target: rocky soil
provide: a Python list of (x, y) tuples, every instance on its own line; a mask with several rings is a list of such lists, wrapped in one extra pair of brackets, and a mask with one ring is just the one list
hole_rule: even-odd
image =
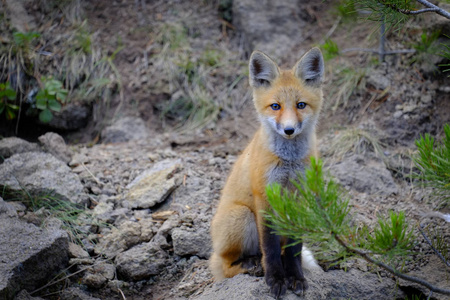
[[(234, 113), (224, 112), (218, 120), (205, 128), (186, 131), (173, 129), (174, 119), (161, 122), (158, 102), (170, 99), (165, 88), (157, 89), (150, 77), (152, 69), (139, 69), (148, 49), (146, 35), (135, 28), (137, 23), (151, 25), (162, 20), (170, 22), (188, 15), (194, 29), (203, 39), (221, 42), (227, 37), (227, 47), (240, 58), (256, 47), (270, 54), (284, 65), (291, 65), (303, 53), (328, 33), (336, 20), (326, 3), (313, 4), (290, 1), (283, 3), (234, 0), (232, 5), (233, 17), (232, 25), (220, 20), (216, 5), (204, 5), (200, 2), (164, 1), (149, 2), (146, 7), (139, 1), (98, 1), (95, 6), (85, 5), (89, 23), (98, 31), (98, 37), (108, 48), (108, 38), (115, 32), (125, 40), (126, 48), (117, 57), (126, 91), (125, 101), (112, 119), (105, 111), (104, 119), (81, 130), (61, 136), (51, 131), (30, 142), (14, 137), (0, 139), (0, 185), (6, 186), (0, 204), (0, 298), (11, 299), (272, 299), (262, 278), (242, 274), (218, 283), (214, 282), (207, 263), (211, 250), (209, 226), (230, 168), (258, 125), (245, 81), (236, 88), (243, 102)], [(427, 132), (440, 137), (443, 123), (450, 122), (450, 87), (448, 79), (416, 65), (412, 68), (398, 58), (392, 57), (373, 67), (363, 77), (361, 87), (354, 92), (347, 105), (332, 109), (335, 98), (332, 87), (337, 75), (331, 71), (326, 86), (326, 104), (320, 123), (320, 149), (328, 171), (348, 192), (353, 220), (374, 226), (378, 215), (386, 215), (389, 210), (403, 211), (412, 224), (420, 221), (441, 232), (445, 243), (450, 244), (450, 230), (448, 223), (435, 219), (420, 220), (424, 214), (437, 210), (447, 213), (449, 209), (430, 197), (430, 192), (413, 184), (408, 176), (414, 169), (409, 155), (414, 151), (414, 139)], [(395, 278), (360, 259), (356, 259), (329, 270), (308, 270), (306, 274), (310, 288), (302, 298), (288, 292), (285, 299), (411, 299), (413, 295), (426, 299), (428, 291), (418, 285)], [(407, 273), (424, 278), (442, 287), (450, 287), (450, 273), (421, 238), (415, 248), (417, 254), (404, 266)], [(32, 210), (29, 199), (59, 200), (84, 209), (71, 229), (49, 209)], [(380, 141), (381, 152), (362, 136), (345, 151), (338, 143), (349, 129), (366, 131)], [(335, 30), (333, 37), (349, 44), (374, 43), (370, 40), (361, 41), (367, 30), (363, 25), (350, 36), (348, 24)], [(364, 54), (340, 58), (356, 66), (371, 58)], [(450, 299), (435, 293), (430, 299)], [(429, 27), (438, 25), (428, 20)], [(75, 141), (92, 141), (84, 144)], [(97, 123), (107, 124), (100, 128)]]

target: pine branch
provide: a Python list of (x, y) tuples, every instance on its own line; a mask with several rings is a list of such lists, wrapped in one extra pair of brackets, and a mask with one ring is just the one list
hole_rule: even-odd
[(388, 259), (407, 255), (416, 239), (406, 223), (404, 213), (398, 213), (390, 212), (390, 217), (386, 219), (379, 218), (378, 222), (379, 226), (370, 233), (368, 227), (351, 227), (349, 217), (349, 200), (342, 200), (339, 186), (331, 178), (327, 181), (323, 179), (322, 161), (311, 158), (311, 168), (305, 170), (305, 177), (300, 177), (298, 182), (292, 182), (297, 189), (294, 193), (284, 189), (278, 184), (271, 185), (266, 189), (268, 201), (273, 209), (265, 212), (264, 216), (268, 222), (267, 226), (271, 227), (277, 234), (307, 243), (319, 243), (329, 256), (334, 255), (338, 257), (356, 255), (398, 277), (421, 285), (435, 293), (450, 295), (450, 289), (441, 288), (421, 278), (404, 274), (375, 257), (379, 255)]
[(399, 54), (411, 53), (415, 53), (417, 51), (414, 49), (410, 49), (396, 50), (381, 52), (380, 50), (367, 48), (347, 48), (340, 51), (342, 53), (352, 52), (356, 51), (363, 52), (368, 52), (376, 54), (382, 54), (386, 55)]
[(426, 0), (415, 0), (418, 2), (427, 7), (432, 9), (436, 9), (436, 11), (435, 12), (440, 15), (447, 18), (448, 19), (450, 19), (450, 13), (443, 9), (433, 4)]
[(419, 228), (418, 228), (425, 240), (433, 250), (436, 254), (444, 263), (448, 267), (450, 267), (450, 262), (448, 262), (445, 258), (433, 245), (431, 241), (428, 237), (423, 230), (424, 225), (420, 224)]
[(348, 251), (352, 253), (356, 254), (368, 261), (384, 269), (394, 275), (406, 280), (417, 283), (424, 286), (433, 292), (442, 293), (440, 294), (450, 295), (450, 289), (445, 289), (437, 287), (426, 281), (420, 278), (415, 277), (404, 274), (398, 271), (382, 262), (376, 260), (370, 256), (366, 252), (353, 248), (348, 245), (337, 235), (333, 232), (333, 236), (338, 243), (342, 246)]
[(405, 15), (416, 15), (424, 13), (433, 12), (434, 12), (448, 19), (450, 19), (450, 13), (443, 9), (433, 4), (426, 0), (415, 0), (428, 8), (426, 8), (417, 10), (403, 9), (396, 6), (392, 4), (388, 4), (384, 1), (380, 1), (381, 4)]

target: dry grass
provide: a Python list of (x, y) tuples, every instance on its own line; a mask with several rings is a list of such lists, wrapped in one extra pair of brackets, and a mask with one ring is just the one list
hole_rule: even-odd
[(334, 111), (345, 108), (349, 105), (349, 100), (353, 93), (359, 89), (365, 86), (364, 81), (367, 70), (363, 68), (358, 69), (353, 66), (342, 65), (338, 65), (333, 71), (331, 75), (331, 79), (329, 85), (325, 88), (329, 91), (328, 94), (330, 99), (333, 99), (333, 101), (328, 101), (324, 104), (328, 107), (326, 108)]
[(385, 145), (375, 136), (369, 132), (363, 129), (359, 128), (351, 128), (340, 131), (337, 135), (333, 140), (332, 144), (329, 149), (325, 154), (333, 159), (337, 160), (341, 160), (347, 153), (363, 154), (367, 152), (373, 152), (379, 157), (386, 161), (384, 151)]
[(246, 77), (247, 67), (246, 61), (238, 59), (239, 54), (229, 49), (229, 45), (225, 41), (217, 43), (212, 42), (200, 44), (194, 35), (189, 33), (190, 26), (194, 26), (186, 21), (182, 20), (176, 23), (165, 22), (156, 27), (153, 33), (152, 42), (147, 52), (151, 53), (148, 59), (148, 67), (149, 77), (154, 78), (152, 84), (155, 89), (163, 90), (172, 96), (167, 103), (161, 103), (159, 108), (163, 119), (168, 118), (176, 120), (178, 124), (177, 129), (181, 131), (189, 131), (204, 127), (217, 120), (222, 112), (233, 115), (240, 107), (244, 101), (242, 95), (245, 95), (246, 86), (243, 79)]
[(64, 1), (42, 1), (41, 9), (47, 13), (46, 17), (53, 22), (44, 22), (33, 32), (13, 32), (9, 23), (8, 16), (0, 19), (0, 28), (5, 28), (5, 38), (7, 42), (0, 46), (0, 81), (8, 81), (18, 92), (18, 101), (22, 107), (25, 98), (30, 107), (28, 113), (36, 106), (34, 96), (43, 86), (41, 77), (52, 77), (63, 82), (65, 88), (69, 90), (67, 102), (85, 102), (90, 103), (99, 101), (108, 102), (112, 93), (121, 89), (120, 76), (113, 63), (113, 57), (107, 56), (101, 48), (95, 41), (95, 37), (84, 19), (84, 14), (79, 0), (66, 0)]

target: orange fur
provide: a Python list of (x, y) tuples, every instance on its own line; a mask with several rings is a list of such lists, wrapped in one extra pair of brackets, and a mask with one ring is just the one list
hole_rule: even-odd
[[(309, 83), (305, 76), (300, 72), (310, 69), (301, 69), (306, 62), (300, 60), (292, 70), (281, 70), (266, 56), (259, 52), (251, 56), (250, 68), (252, 73), (252, 62), (257, 73), (251, 80), (255, 108), (263, 124), (255, 134), (253, 138), (236, 162), (222, 192), (222, 196), (211, 226), (211, 233), (213, 244), (213, 254), (210, 261), (210, 268), (216, 280), (249, 272), (240, 264), (232, 264), (245, 255), (252, 255), (256, 251), (265, 254), (261, 247), (263, 237), (264, 221), (260, 211), (271, 208), (266, 200), (265, 189), (271, 177), (284, 176), (284, 173), (272, 175), (272, 171), (286, 163), (286, 159), (279, 156), (284, 155), (284, 150), (276, 151), (277, 143), (284, 143), (296, 137), (283, 136), (283, 130), (290, 126), (295, 126), (301, 130), (299, 136), (304, 135), (307, 142), (307, 151), (294, 159), (296, 164), (301, 167), (309, 162), (309, 156), (318, 156), (316, 141), (315, 127), (322, 104), (322, 91), (319, 85)], [(300, 101), (306, 103), (306, 107), (300, 110), (297, 106)], [(280, 104), (280, 109), (274, 110), (271, 105), (275, 103)], [(278, 133), (270, 124), (276, 124), (281, 128)], [(269, 266), (265, 265), (263, 259), (263, 267), (266, 271)], [(306, 67), (314, 66), (314, 61)], [(256, 221), (257, 233), (254, 231)]]

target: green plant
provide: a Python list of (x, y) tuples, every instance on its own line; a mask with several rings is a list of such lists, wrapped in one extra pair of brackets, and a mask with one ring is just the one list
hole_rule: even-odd
[(32, 43), (35, 38), (40, 38), (41, 34), (37, 32), (14, 32), (13, 34), (13, 38), (15, 43), (18, 48), (24, 49), (28, 49), (31, 47)]
[(441, 33), (438, 29), (437, 31), (433, 31), (428, 33), (427, 32), (423, 32), (420, 37), (420, 41), (412, 45), (415, 50), (414, 54), (409, 63), (427, 62), (430, 55), (438, 55), (439, 50), (439, 46), (436, 42), (439, 37)]
[(53, 117), (52, 111), (55, 112), (59, 112), (61, 109), (61, 103), (65, 103), (68, 92), (67, 90), (63, 88), (63, 85), (61, 81), (51, 78), (47, 78), (43, 77), (42, 79), (44, 86), (44, 88), (40, 90), (36, 96), (36, 107), (41, 111), (39, 114), (39, 118), (41, 122), (46, 123), (50, 122)]
[(327, 39), (324, 44), (319, 47), (323, 50), (323, 54), (325, 61), (330, 60), (334, 58), (339, 55), (339, 50), (338, 46), (335, 42), (330, 39)]
[(416, 140), (416, 145), (418, 149), (418, 153), (413, 158), (414, 161), (420, 172), (418, 175), (427, 185), (433, 187), (439, 197), (447, 201), (450, 200), (450, 124), (444, 124), (444, 136), (441, 142), (437, 142), (434, 137), (427, 133)]
[(347, 21), (355, 21), (357, 17), (357, 9), (356, 9), (354, 1), (350, 0), (340, 2), (337, 6), (337, 9), (338, 13), (342, 20)]
[[(442, 45), (441, 52), (439, 55), (450, 61), (450, 45), (446, 44), (440, 44)], [(444, 67), (442, 72), (449, 72), (450, 70), (450, 63), (448, 64), (442, 64), (438, 66), (443, 67)], [(445, 35), (445, 37), (450, 38), (449, 36)], [(450, 75), (447, 76), (450, 77)]]
[(60, 197), (51, 192), (35, 194), (32, 194), (23, 188), (20, 190), (15, 190), (11, 189), (6, 186), (0, 185), (1, 197), (6, 201), (19, 201), (26, 205), (28, 209), (34, 212), (43, 209), (45, 210), (45, 214), (43, 215), (43, 219), (50, 217), (56, 218), (62, 222), (62, 228), (68, 232), (72, 240), (82, 246), (81, 238), (87, 236), (87, 233), (83, 232), (80, 226), (81, 224), (79, 218), (87, 213), (85, 211), (81, 206)]
[(441, 33), (440, 29), (429, 33), (424, 32), (421, 34), (421, 38), (420, 42), (412, 46), (416, 49), (417, 52), (423, 52), (428, 53), (435, 54), (437, 50), (437, 47), (432, 47), (434, 42), (438, 39)]
[(1, 115), (4, 111), (7, 120), (11, 120), (15, 118), (17, 113), (15, 112), (19, 110), (18, 106), (14, 104), (17, 94), (15, 90), (11, 88), (11, 87), (9, 82), (5, 83), (0, 83), (0, 113)]
[(354, 224), (350, 216), (349, 200), (345, 199), (341, 189), (332, 178), (325, 180), (323, 174), (323, 162), (312, 157), (310, 167), (306, 169), (304, 177), (300, 176), (298, 182), (293, 182), (296, 189), (293, 191), (282, 189), (280, 185), (275, 183), (267, 187), (266, 192), (271, 209), (264, 212), (264, 216), (267, 221), (266, 225), (273, 229), (274, 233), (291, 238), (299, 243), (303, 242), (319, 249), (318, 254), (319, 259), (327, 257), (333, 261), (346, 259), (352, 256), (358, 256), (379, 267), (403, 279), (420, 284), (437, 293), (450, 294), (450, 290), (437, 287), (423, 279), (407, 275), (398, 270), (404, 267), (404, 260), (408, 258), (417, 239), (407, 222), (404, 213), (389, 212), (389, 218), (378, 217), (378, 227), (370, 229), (367, 225)]

